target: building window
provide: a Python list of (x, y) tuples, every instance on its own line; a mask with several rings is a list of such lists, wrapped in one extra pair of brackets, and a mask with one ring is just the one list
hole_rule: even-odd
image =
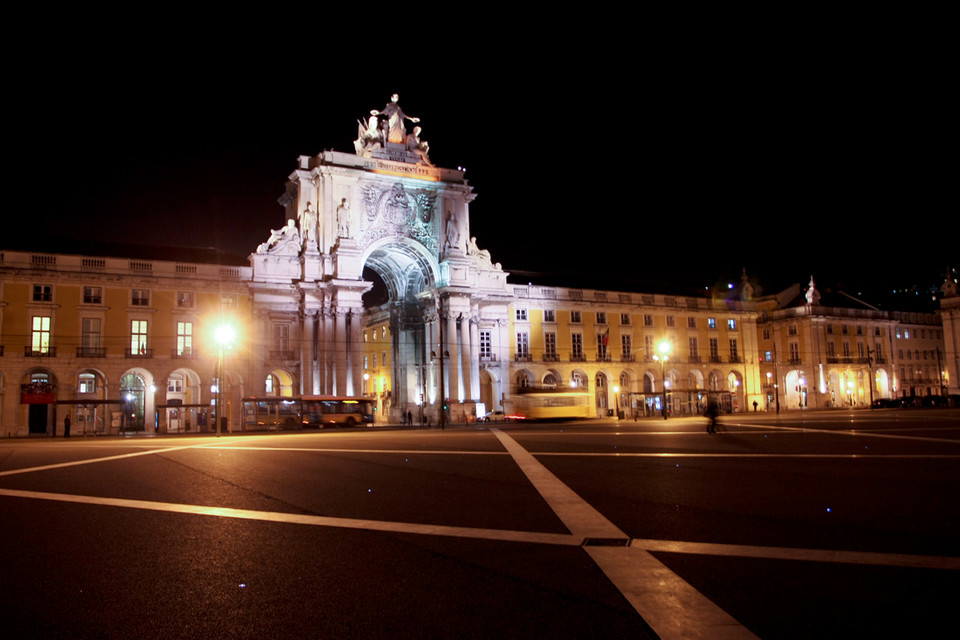
[(492, 360), (492, 332), (489, 330), (479, 330), (479, 358), (486, 360)]
[(528, 318), (527, 313), (527, 309), (515, 309), (515, 319), (518, 321), (527, 321)]
[(170, 376), (168, 380), (167, 389), (168, 393), (183, 393), (183, 380), (182, 376), (178, 374), (175, 374)]
[(131, 302), (132, 306), (149, 306), (149, 290), (141, 289), (132, 290)]
[(555, 310), (551, 309), (547, 309), (543, 311), (544, 315), (544, 322), (551, 322), (551, 323), (555, 322)]
[(621, 325), (630, 325), (631, 323), (631, 318), (630, 314), (626, 313), (621, 313), (620, 316), (620, 321)]
[(195, 299), (193, 292), (181, 291), (177, 293), (177, 306), (183, 308), (193, 308)]
[(52, 285), (43, 284), (33, 285), (33, 302), (52, 302)]
[(690, 337), (688, 340), (689, 357), (691, 361), (699, 361), (698, 342), (697, 337)]
[(709, 341), (710, 359), (714, 362), (720, 362), (719, 349), (719, 343), (717, 338), (710, 338)]
[(81, 322), (81, 346), (82, 350), (85, 355), (93, 355), (100, 349), (101, 321), (99, 318), (83, 318)]
[(606, 312), (597, 312), (596, 315), (596, 323), (599, 324), (607, 324), (607, 317)]
[(557, 358), (557, 340), (556, 333), (552, 332), (546, 332), (544, 335), (544, 352), (545, 360), (555, 361)]
[(85, 394), (96, 393), (96, 375), (89, 373), (81, 373), (78, 377), (78, 393)]
[(730, 358), (731, 362), (739, 362), (738, 345), (738, 340), (734, 338), (729, 340)]
[(789, 345), (789, 354), (790, 362), (799, 363), (800, 359), (799, 344), (796, 342), (791, 342)]
[(597, 334), (597, 350), (598, 360), (603, 361), (607, 361), (607, 350), (609, 338), (609, 332)]
[(688, 328), (695, 329), (696, 327), (696, 318), (692, 317), (688, 317)]
[(131, 323), (131, 355), (145, 355), (147, 348), (147, 336), (148, 322), (145, 320), (133, 320)]
[(625, 335), (621, 335), (621, 350), (623, 360), (628, 360), (632, 358), (632, 336), (628, 334), (623, 334)]
[(102, 304), (102, 291), (101, 287), (84, 287), (83, 292), (83, 302), (86, 304)]
[(274, 335), (273, 344), (273, 348), (275, 352), (287, 352), (289, 345), (289, 325), (284, 323), (274, 324), (273, 331)]
[(581, 311), (575, 310), (570, 312), (570, 323), (582, 323)]
[(32, 320), (31, 349), (33, 353), (46, 354), (50, 352), (51, 317), (45, 316), (34, 316)]
[(192, 355), (193, 351), (192, 338), (192, 322), (177, 322), (177, 356), (187, 356)]
[(516, 339), (517, 359), (527, 359), (530, 357), (529, 344), (529, 334), (526, 332), (517, 332)]
[(578, 333), (573, 333), (571, 336), (571, 358), (576, 361), (583, 360), (583, 343), (582, 334)]
[(714, 318), (708, 318), (707, 321), (707, 325), (709, 329), (715, 329), (717, 328), (716, 319)]
[(676, 326), (675, 317), (671, 315), (666, 317), (666, 326), (669, 327), (674, 327)]
[(654, 322), (653, 320), (653, 316), (650, 314), (644, 314), (643, 319), (644, 317), (644, 326), (653, 326)]
[(236, 296), (232, 294), (221, 294), (220, 299), (220, 304), (221, 310), (231, 310), (235, 308), (236, 304)]
[(727, 328), (730, 330), (736, 330), (736, 320), (731, 318), (727, 320)]

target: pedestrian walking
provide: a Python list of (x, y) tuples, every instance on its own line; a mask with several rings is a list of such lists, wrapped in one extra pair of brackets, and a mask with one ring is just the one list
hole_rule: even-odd
[(71, 422), (69, 414), (64, 419), (64, 437), (66, 438), (70, 437)]
[(707, 433), (716, 434), (717, 418), (719, 412), (719, 408), (716, 402), (712, 399), (708, 401), (704, 414), (708, 419), (708, 423), (706, 429)]

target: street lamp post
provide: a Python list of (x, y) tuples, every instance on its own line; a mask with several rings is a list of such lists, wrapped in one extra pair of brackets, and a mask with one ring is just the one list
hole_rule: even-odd
[(661, 378), (663, 386), (662, 396), (663, 396), (661, 409), (664, 420), (668, 418), (667, 411), (667, 388), (668, 384), (665, 375), (665, 363), (669, 358), (668, 354), (669, 354), (670, 345), (668, 341), (663, 341), (658, 345), (659, 353), (654, 355), (652, 358), (660, 363), (661, 373)]
[(223, 368), (224, 350), (232, 343), (235, 333), (232, 327), (226, 324), (222, 324), (216, 328), (214, 335), (218, 348), (216, 392), (216, 401), (215, 406), (217, 425), (217, 436), (220, 437), (221, 433), (223, 402), (222, 398), (223, 384)]

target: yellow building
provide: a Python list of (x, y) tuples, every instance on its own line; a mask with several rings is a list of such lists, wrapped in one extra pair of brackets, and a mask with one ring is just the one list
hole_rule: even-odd
[(527, 285), (513, 286), (514, 298), (509, 318), (510, 390), (531, 386), (584, 388), (594, 399), (597, 417), (620, 413), (626, 416), (660, 414), (665, 390), (668, 411), (678, 416), (701, 412), (708, 396), (714, 396), (729, 411), (744, 410), (761, 396), (756, 346), (756, 314), (752, 303), (739, 300), (716, 301), (703, 297), (652, 294)]
[[(218, 326), (227, 325), (234, 329), (237, 344), (248, 344), (246, 324), (251, 315), (244, 281), (249, 279), (249, 267), (183, 261), (102, 257), (5, 251), (0, 256), (0, 433), (4, 436), (63, 433), (63, 420), (69, 416), (73, 433), (116, 433), (122, 430), (192, 431), (214, 425), (219, 347), (214, 334)], [(222, 415), (233, 425), (240, 419), (240, 397), (249, 378), (249, 354), (233, 351), (228, 344), (223, 369)]]
[(877, 400), (943, 394), (936, 356), (943, 347), (943, 332), (938, 314), (880, 310), (843, 293), (820, 293), (812, 280), (806, 288), (796, 284), (781, 293), (758, 299), (760, 368), (764, 389), (764, 405), (770, 410), (847, 407), (868, 407)]

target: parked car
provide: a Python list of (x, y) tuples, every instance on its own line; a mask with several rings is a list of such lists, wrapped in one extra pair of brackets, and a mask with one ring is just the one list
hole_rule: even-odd
[(874, 400), (873, 405), (874, 408), (898, 408), (902, 406), (901, 400), (897, 398), (882, 398)]
[(920, 398), (919, 406), (926, 407), (947, 407), (948, 405), (947, 397), (936, 395), (927, 395)]
[(479, 418), (478, 422), (501, 422), (505, 421), (504, 412), (501, 410), (489, 412)]

